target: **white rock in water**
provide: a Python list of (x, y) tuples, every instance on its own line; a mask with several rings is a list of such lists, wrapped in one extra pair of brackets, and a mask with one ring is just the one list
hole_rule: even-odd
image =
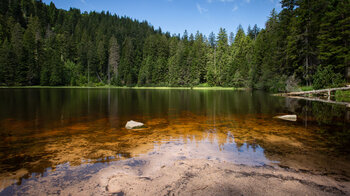
[(276, 116), (275, 118), (278, 118), (283, 120), (292, 121), (297, 121), (297, 115), (284, 115), (280, 116)]
[(125, 127), (127, 129), (135, 129), (144, 127), (144, 124), (140, 122), (138, 122), (131, 120), (132, 121), (128, 121)]

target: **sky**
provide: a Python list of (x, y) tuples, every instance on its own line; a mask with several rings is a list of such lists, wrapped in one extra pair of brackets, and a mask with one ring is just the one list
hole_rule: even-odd
[(100, 12), (104, 10), (120, 16), (127, 16), (142, 21), (146, 20), (157, 29), (160, 27), (164, 33), (167, 31), (173, 34), (183, 34), (184, 30), (194, 34), (198, 31), (208, 36), (213, 31), (216, 35), (219, 31), (220, 27), (225, 28), (227, 32), (236, 32), (238, 26), (241, 24), (246, 31), (249, 24), (253, 27), (256, 23), (260, 28), (264, 28), (266, 20), (274, 7), (278, 13), (281, 9), (279, 0), (43, 0), (43, 2), (48, 4), (53, 1), (57, 8), (65, 9), (67, 10), (71, 7), (80, 9), (82, 11), (95, 11)]

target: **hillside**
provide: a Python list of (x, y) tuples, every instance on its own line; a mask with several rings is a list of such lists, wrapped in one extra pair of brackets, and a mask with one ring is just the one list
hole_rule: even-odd
[(53, 3), (47, 5), (37, 0), (6, 0), (0, 2), (0, 85), (13, 86), (41, 85), (48, 86), (61, 86), (104, 85), (109, 84), (121, 86), (197, 86), (195, 85), (246, 87), (275, 91), (293, 90), (297, 85), (312, 85), (317, 88), (338, 86), (345, 82), (345, 69), (350, 66), (349, 58), (350, 22), (350, 4), (348, 0), (281, 0), (283, 9), (280, 13), (272, 12), (264, 28), (260, 29), (256, 25), (246, 31), (240, 26), (234, 34), (221, 29), (216, 36), (213, 32), (207, 37), (199, 32), (194, 35), (184, 32), (182, 36), (165, 33), (160, 29), (156, 30), (146, 21), (139, 21), (106, 12), (85, 12), (72, 8), (68, 10), (57, 9)]

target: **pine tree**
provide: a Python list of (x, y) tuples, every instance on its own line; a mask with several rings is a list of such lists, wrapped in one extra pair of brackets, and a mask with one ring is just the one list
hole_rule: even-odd
[(9, 6), (9, 1), (5, 0), (4, 1), (0, 1), (0, 13), (1, 15), (5, 15), (8, 10)]
[(108, 82), (109, 86), (111, 83), (111, 79), (110, 75), (112, 72), (114, 80), (118, 79), (116, 78), (118, 74), (118, 68), (120, 55), (119, 52), (119, 46), (117, 40), (113, 35), (110, 39), (109, 44), (109, 51), (108, 68), (107, 72), (108, 76)]
[(79, 85), (106, 82), (121, 85), (156, 85), (191, 86), (206, 83), (215, 86), (246, 86), (273, 91), (284, 91), (286, 79), (292, 77), (302, 85), (315, 83), (317, 87), (335, 85), (333, 80), (323, 80), (319, 78), (328, 73), (337, 77), (340, 81), (344, 79), (344, 71), (349, 66), (349, 43), (350, 31), (349, 12), (350, 8), (348, 0), (281, 0), (282, 10), (279, 14), (273, 9), (264, 29), (249, 25), (246, 35), (240, 25), (235, 37), (233, 33), (228, 36), (225, 30), (221, 28), (217, 37), (212, 31), (208, 39), (199, 32), (194, 35), (185, 31), (182, 36), (163, 32), (160, 28), (156, 30), (146, 21), (142, 22), (104, 12), (82, 12), (78, 9), (72, 8), (68, 10), (57, 9), (53, 2), (47, 5), (39, 1), (14, 0), (9, 1), (0, 1), (0, 85)]
[(3, 84), (9, 85), (13, 85), (15, 84), (16, 72), (16, 58), (15, 54), (12, 49), (11, 46), (10, 42), (6, 41), (8, 40), (6, 38), (2, 45), (1, 49), (0, 58), (0, 75), (1, 73), (0, 80), (0, 84), (5, 83)]
[(252, 30), (253, 36), (252, 40), (253, 38), (255, 41), (260, 31), (260, 28), (256, 25), (258, 24), (255, 24)]
[(208, 37), (209, 41), (209, 43), (211, 47), (215, 47), (216, 45), (216, 37), (214, 33), (212, 31), (209, 35), (209, 39)]
[(328, 3), (327, 10), (322, 18), (320, 26), (320, 31), (318, 35), (319, 42), (318, 47), (320, 51), (319, 56), (322, 65), (325, 66), (332, 65), (336, 73), (345, 73), (345, 68), (350, 67), (350, 47), (349, 43), (350, 37), (350, 4), (346, 1), (329, 1)]
[(217, 46), (215, 58), (216, 58), (216, 65), (217, 71), (218, 77), (217, 75), (218, 81), (216, 82), (220, 85), (225, 85), (226, 76), (225, 72), (226, 66), (230, 65), (229, 64), (229, 60), (228, 41), (228, 37), (225, 29), (221, 28), (220, 27), (219, 33), (217, 37)]
[[(97, 74), (96, 75), (99, 62), (97, 54), (97, 50), (95, 46), (96, 45), (92, 43), (94, 42), (89, 42), (88, 44), (87, 61), (88, 66), (87, 69), (88, 81), (89, 85), (91, 82), (96, 82), (98, 81)], [(97, 80), (94, 80), (95, 79)]]
[(170, 37), (169, 50), (169, 56), (167, 64), (168, 70), (167, 82), (170, 86), (174, 86), (178, 85), (178, 81), (179, 75), (178, 77), (179, 71), (179, 55), (178, 46), (182, 47), (181, 46), (180, 43), (177, 37), (172, 37), (171, 39)]
[(134, 61), (134, 47), (132, 41), (128, 36), (124, 41), (123, 44), (122, 51), (121, 60), (118, 72), (121, 84), (124, 85), (131, 85), (135, 82), (136, 83), (134, 78), (136, 78), (136, 71), (133, 69), (135, 68), (133, 63)]
[(231, 47), (234, 42), (234, 34), (232, 31), (229, 36), (229, 44)]
[(28, 70), (26, 80), (27, 80), (27, 84), (32, 85), (36, 85), (40, 84), (40, 72), (39, 57), (41, 41), (40, 32), (40, 27), (39, 20), (36, 16), (35, 18), (31, 17), (30, 16), (28, 27), (24, 33), (23, 42), (25, 57), (25, 63), (26, 65)]
[(13, 27), (11, 34), (11, 41), (12, 49), (16, 57), (13, 63), (16, 64), (15, 71), (15, 77), (13, 82), (18, 85), (25, 85), (26, 81), (27, 67), (24, 62), (25, 61), (25, 57), (23, 47), (23, 29), (19, 23), (15, 23), (17, 24)]
[(104, 74), (107, 73), (108, 57), (108, 52), (105, 46), (104, 40), (100, 40), (98, 43), (97, 51), (98, 61), (99, 61), (98, 66), (96, 70), (96, 73), (101, 83), (103, 82)]

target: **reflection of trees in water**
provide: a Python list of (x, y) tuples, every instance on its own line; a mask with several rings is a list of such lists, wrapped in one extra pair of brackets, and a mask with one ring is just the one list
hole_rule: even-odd
[(350, 152), (347, 146), (350, 146), (350, 132), (349, 115), (350, 111), (345, 106), (333, 104), (330, 104), (319, 102), (294, 99), (288, 99), (287, 97), (286, 102), (289, 111), (292, 111), (299, 115), (299, 118), (301, 118), (303, 123), (306, 128), (310, 125), (316, 125), (320, 128), (314, 130), (315, 134), (319, 136), (327, 145), (332, 151), (336, 151), (341, 154)]
[[(257, 114), (261, 113), (268, 114), (276, 114), (284, 111), (284, 107), (289, 112), (296, 113), (301, 117), (310, 121), (314, 120), (321, 124), (333, 124), (336, 118), (339, 123), (345, 119), (349, 123), (350, 112), (342, 106), (316, 102), (270, 96), (263, 92), (237, 91), (188, 90), (139, 90), (117, 89), (20, 89), (12, 90), (5, 90), (0, 92), (0, 102), (2, 110), (0, 112), (0, 118), (11, 118), (25, 120), (37, 120), (41, 123), (37, 126), (42, 126), (46, 121), (52, 124), (56, 122), (54, 126), (58, 126), (66, 120), (83, 116), (89, 116), (93, 118), (108, 116), (115, 116), (126, 117), (134, 115), (136, 113), (142, 116), (160, 117), (166, 115), (177, 115), (184, 111), (188, 111), (198, 114), (211, 116), (216, 115)], [(112, 123), (116, 125), (120, 123)]]
[[(308, 145), (324, 149), (324, 144), (333, 151), (348, 152), (345, 147), (349, 145), (349, 122), (345, 117), (350, 114), (343, 107), (321, 103), (270, 96), (262, 92), (240, 91), (177, 90), (139, 90), (117, 89), (21, 89), (23, 90), (0, 92), (0, 106), (4, 109), (0, 110), (0, 120), (5, 117), (12, 118), (8, 123), (0, 122), (1, 155), (11, 155), (2, 157), (1, 162), (13, 166), (8, 172), (24, 167), (30, 172), (43, 173), (45, 169), (67, 162), (77, 165), (88, 159), (97, 162), (106, 162), (117, 160), (121, 157), (132, 157), (141, 152), (154, 148), (154, 141), (165, 141), (180, 138), (190, 138), (195, 142), (200, 142), (206, 139), (213, 143), (217, 142), (220, 148), (229, 142), (234, 142), (238, 149), (244, 151), (243, 147), (257, 150), (261, 146), (269, 156), (282, 156), (301, 149)], [(131, 119), (146, 122), (150, 129), (140, 132), (126, 132), (121, 130), (127, 120)], [(293, 123), (271, 119), (276, 113), (289, 112), (295, 113), (304, 121)]]
[(315, 101), (310, 101), (288, 98), (286, 98), (286, 106), (289, 112), (297, 113), (301, 119), (309, 121), (311, 122), (309, 123), (316, 122), (320, 125), (341, 125), (349, 121), (349, 115), (350, 111), (345, 106), (333, 104), (324, 103)]
[(350, 129), (349, 122), (346, 118), (348, 111), (341, 106), (332, 104), (325, 104), (317, 102), (312, 102), (312, 113), (316, 120), (321, 126), (317, 133), (323, 136), (323, 137), (329, 145), (332, 148), (337, 151), (343, 152), (347, 154), (350, 150), (346, 147), (350, 146)]
[(339, 122), (338, 124), (342, 124), (345, 122), (340, 119), (345, 117), (345, 113), (346, 111), (343, 106), (341, 106), (333, 104), (326, 104), (318, 102), (312, 102), (312, 113), (318, 123), (323, 124), (332, 124), (330, 125), (336, 124)]
[(2, 109), (0, 112), (0, 119), (7, 118), (13, 118), (19, 120), (38, 120), (41, 124), (59, 126), (67, 120), (84, 116), (88, 116), (92, 119), (107, 116), (115, 116), (126, 117), (131, 116), (137, 113), (141, 116), (145, 116), (160, 117), (166, 115), (174, 115), (179, 114), (184, 111), (189, 111), (196, 114), (219, 115), (223, 114), (227, 115), (257, 113), (274, 113), (281, 110), (284, 101), (283, 98), (272, 97), (267, 94), (262, 92), (236, 91), (227, 90), (223, 91), (207, 90), (150, 90), (116, 89), (16, 89), (0, 90), (0, 105)]

